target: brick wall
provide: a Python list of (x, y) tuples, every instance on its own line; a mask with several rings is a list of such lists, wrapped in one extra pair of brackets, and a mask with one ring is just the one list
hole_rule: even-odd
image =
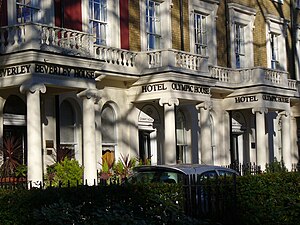
[[(172, 24), (172, 48), (174, 49), (181, 50), (181, 40), (180, 19), (180, 0), (174, 0), (173, 2), (173, 6), (171, 10)], [(190, 44), (189, 25), (189, 21), (188, 4), (188, 0), (182, 0), (183, 12), (183, 29), (184, 39), (183, 37), (184, 43), (184, 51), (190, 52)]]
[(140, 22), (140, 11), (139, 0), (129, 0), (129, 49), (132, 51), (141, 51), (141, 41)]

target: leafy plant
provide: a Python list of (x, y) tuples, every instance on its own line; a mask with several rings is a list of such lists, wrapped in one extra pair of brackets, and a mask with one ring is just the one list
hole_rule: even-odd
[(83, 167), (79, 165), (78, 161), (74, 159), (69, 159), (67, 156), (64, 160), (60, 162), (47, 167), (47, 173), (48, 185), (56, 186), (60, 185), (63, 187), (72, 186), (76, 186), (83, 183), (82, 179), (83, 175)]
[(23, 164), (18, 166), (17, 167), (15, 171), (15, 173), (16, 177), (21, 178), (21, 177), (23, 178), (27, 176), (27, 166)]
[(115, 168), (117, 174), (121, 176), (121, 179), (127, 178), (132, 172), (132, 168), (136, 166), (137, 159), (135, 158), (130, 158), (129, 154), (125, 156), (122, 154), (120, 154), (121, 156), (120, 160), (118, 162), (116, 167)]
[(284, 160), (278, 161), (276, 157), (274, 160), (274, 161), (266, 165), (266, 173), (271, 173), (286, 172), (288, 171), (283, 161)]
[(17, 167), (21, 165), (20, 164), (19, 160), (21, 156), (20, 155), (22, 148), (21, 142), (20, 139), (16, 139), (15, 137), (12, 137), (8, 138), (4, 138), (3, 148), (1, 148), (1, 151), (4, 157), (4, 162), (1, 166), (0, 169), (0, 173), (2, 177), (10, 177), (15, 176), (15, 174)]

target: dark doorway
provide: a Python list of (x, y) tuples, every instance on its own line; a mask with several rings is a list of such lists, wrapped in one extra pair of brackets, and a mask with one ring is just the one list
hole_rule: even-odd
[(152, 159), (151, 158), (151, 152), (150, 139), (150, 135), (151, 131), (143, 130), (139, 130), (139, 157), (143, 164), (147, 164), (148, 160)]

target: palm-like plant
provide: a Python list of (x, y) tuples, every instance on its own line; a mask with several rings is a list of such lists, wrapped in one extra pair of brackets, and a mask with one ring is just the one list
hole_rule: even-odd
[(21, 165), (20, 164), (19, 160), (21, 155), (22, 149), (21, 140), (14, 137), (9, 137), (11, 138), (4, 138), (3, 145), (1, 149), (2, 154), (4, 157), (4, 161), (0, 168), (0, 173), (1, 177), (10, 177), (15, 175), (16, 168)]

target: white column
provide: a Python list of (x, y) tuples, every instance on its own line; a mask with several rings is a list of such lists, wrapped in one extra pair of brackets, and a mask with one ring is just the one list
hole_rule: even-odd
[(267, 146), (265, 128), (265, 113), (269, 112), (267, 108), (256, 108), (251, 110), (253, 111), (251, 112), (255, 113), (256, 123), (256, 155), (257, 165), (260, 166), (261, 166), (261, 170), (264, 171), (266, 167), (266, 163), (268, 163), (267, 158), (268, 160), (267, 154), (268, 154), (267, 150)]
[(210, 115), (211, 104), (208, 102), (204, 102), (196, 106), (198, 108), (200, 115), (200, 142), (201, 160), (201, 164), (211, 164), (213, 163), (212, 146), (212, 139), (211, 128)]
[(159, 104), (164, 107), (164, 141), (163, 156), (164, 156), (163, 160), (164, 164), (176, 164), (176, 126), (175, 109), (175, 105), (178, 106), (179, 104), (179, 100), (175, 98), (171, 98), (169, 99), (160, 99)]
[(79, 93), (78, 97), (82, 98), (83, 104), (83, 156), (84, 178), (84, 183), (88, 185), (92, 185), (97, 184), (97, 168), (96, 147), (96, 131), (95, 122), (96, 124), (95, 117), (95, 108), (94, 104), (98, 102), (100, 98), (100, 92), (96, 90), (86, 90)]
[(28, 182), (31, 182), (32, 187), (40, 187), (41, 183), (39, 183), (43, 181), (43, 169), (42, 146), (42, 136), (41, 121), (40, 98), (40, 93), (46, 93), (46, 88), (44, 84), (40, 84), (24, 83), (20, 88), (20, 93), (26, 93), (27, 107), (27, 158), (27, 176)]
[(291, 154), (292, 150), (291, 149), (291, 144), (290, 125), (290, 117), (288, 113), (286, 113), (281, 116), (282, 121), (281, 125), (282, 127), (282, 133), (281, 131), (282, 137), (282, 158), (285, 165), (290, 172), (292, 168)]

